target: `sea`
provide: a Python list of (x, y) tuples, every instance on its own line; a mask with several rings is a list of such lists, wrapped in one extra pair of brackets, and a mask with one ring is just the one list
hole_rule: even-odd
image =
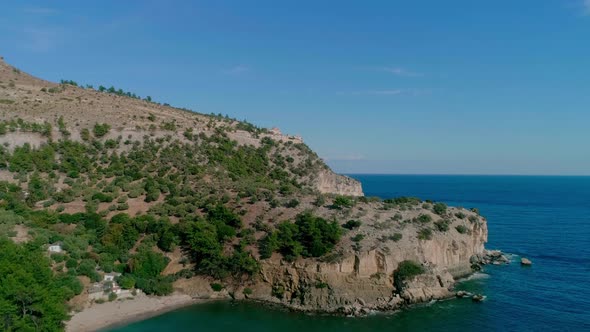
[[(403, 196), (412, 196), (468, 208), (477, 207), (488, 222), (489, 236), (487, 249), (499, 249), (511, 255), (512, 264), (503, 266), (486, 266), (484, 270), (460, 282), (456, 289), (487, 295), (483, 303), (475, 303), (468, 299), (454, 299), (429, 303), (394, 313), (373, 315), (361, 318), (353, 318), (303, 314), (248, 302), (213, 302), (184, 308), (142, 321), (108, 330), (112, 332), (175, 331), (305, 332), (392, 331), (590, 331), (590, 177), (531, 176), (363, 175), (349, 175), (361, 181), (366, 195), (384, 198)], [(529, 267), (520, 266), (520, 257), (529, 258), (534, 264)]]

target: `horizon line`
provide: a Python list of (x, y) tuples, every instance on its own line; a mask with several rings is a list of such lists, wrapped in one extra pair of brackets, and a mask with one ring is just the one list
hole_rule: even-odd
[(490, 174), (478, 173), (468, 174), (446, 173), (356, 173), (344, 172), (338, 174), (347, 175), (363, 175), (386, 176), (511, 176), (534, 177), (590, 177), (590, 174)]

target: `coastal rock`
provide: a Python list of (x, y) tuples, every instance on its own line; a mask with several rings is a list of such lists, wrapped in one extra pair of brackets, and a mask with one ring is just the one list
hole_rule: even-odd
[(469, 292), (465, 291), (459, 291), (456, 293), (456, 297), (459, 298), (464, 298), (473, 297), (473, 294)]
[(522, 259), (521, 257), (521, 265), (526, 266), (530, 266), (532, 265), (532, 261), (528, 259), (523, 257)]
[(473, 295), (472, 300), (474, 302), (480, 303), (481, 302), (485, 301), (486, 297), (486, 296), (479, 294), (475, 294), (477, 295)]
[(349, 196), (364, 196), (363, 192), (362, 187), (360, 182), (356, 180), (346, 176), (337, 174), (328, 170), (320, 171), (317, 177), (314, 182), (317, 190), (322, 193), (326, 193), (333, 194)]
[[(456, 232), (439, 233), (429, 241), (418, 241), (411, 237), (416, 231), (407, 226), (408, 233), (398, 242), (385, 242), (378, 240), (382, 233), (389, 233), (386, 229), (365, 228), (365, 244), (370, 238), (375, 238), (376, 247), (358, 251), (342, 251), (338, 258), (329, 262), (310, 259), (299, 259), (294, 262), (283, 261), (278, 255), (261, 262), (260, 281), (252, 286), (252, 295), (248, 297), (255, 300), (280, 304), (296, 310), (315, 312), (329, 312), (357, 316), (376, 310), (395, 310), (407, 305), (454, 297), (455, 293), (451, 291), (456, 280), (472, 273), (472, 261), (479, 262), (482, 256), (486, 258), (484, 245), (487, 240), (487, 224), (483, 221), (470, 224), (470, 234), (460, 234)], [(424, 273), (402, 282), (403, 288), (397, 289), (394, 274), (400, 263), (406, 260), (418, 262), (424, 267)], [(502, 254), (492, 253), (493, 257), (502, 257)]]
[(506, 256), (505, 254), (498, 250), (484, 250), (482, 253), (475, 255), (470, 258), (470, 262), (474, 270), (480, 270), (482, 265), (496, 265), (509, 264), (510, 260)]

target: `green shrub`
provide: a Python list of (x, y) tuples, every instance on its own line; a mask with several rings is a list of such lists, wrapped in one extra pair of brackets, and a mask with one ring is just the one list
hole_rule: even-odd
[(433, 209), (434, 213), (438, 214), (439, 215), (443, 215), (446, 213), (447, 209), (447, 205), (444, 203), (436, 203), (435, 205), (434, 203)]
[(111, 302), (117, 299), (117, 294), (116, 294), (113, 292), (111, 292), (108, 297), (108, 301)]
[(315, 284), (315, 288), (318, 289), (324, 289), (329, 287), (328, 283), (319, 281), (318, 280)]
[(253, 294), (253, 290), (250, 288), (244, 288), (243, 293), (244, 295), (248, 296), (252, 294)]
[(119, 203), (121, 204), (117, 204), (116, 209), (119, 211), (123, 211), (129, 209), (129, 207), (128, 203)]
[(173, 120), (169, 122), (164, 122), (160, 124), (160, 128), (163, 130), (174, 131), (176, 130), (176, 125), (174, 120)]
[(454, 228), (456, 229), (458, 233), (463, 234), (465, 234), (469, 232), (469, 230), (466, 226), (462, 225), (459, 225)]
[(456, 215), (455, 216), (459, 219), (463, 219), (467, 216), (462, 212), (458, 212), (454, 214)]
[(361, 226), (362, 222), (358, 220), (350, 220), (348, 221), (342, 225), (342, 227), (350, 230), (357, 228)]
[(389, 236), (388, 239), (392, 241), (397, 242), (401, 240), (403, 236), (401, 233), (394, 233), (394, 234)]
[(317, 196), (315, 201), (313, 203), (314, 206), (320, 207), (326, 204), (326, 201), (325, 196), (320, 194), (320, 195)]
[(99, 138), (105, 136), (110, 130), (110, 125), (105, 123), (101, 124), (96, 123), (93, 128), (93, 132), (95, 137)]
[(221, 284), (217, 283), (214, 283), (210, 284), (211, 289), (216, 292), (219, 292), (223, 290), (224, 288), (225, 287)]
[(76, 259), (70, 258), (66, 260), (66, 267), (69, 269), (73, 269), (78, 267), (78, 261)]
[(338, 209), (347, 208), (354, 206), (354, 202), (350, 197), (342, 196), (337, 196), (334, 200), (332, 206), (332, 208)]
[(90, 139), (90, 132), (87, 128), (83, 128), (80, 133), (81, 139), (84, 141), (89, 141)]
[(394, 272), (394, 283), (398, 291), (401, 291), (404, 287), (404, 281), (405, 281), (419, 275), (423, 274), (425, 271), (424, 267), (418, 263), (410, 260), (404, 260), (399, 264), (397, 269)]
[(445, 232), (449, 230), (449, 228), (450, 220), (446, 219), (442, 219), (435, 222), (434, 223), (436, 230), (441, 232)]
[(395, 198), (387, 199), (383, 201), (385, 204), (398, 206), (404, 204), (413, 205), (417, 205), (422, 202), (419, 198), (413, 197), (397, 197), (399, 198)]
[(282, 299), (284, 296), (285, 290), (284, 286), (280, 285), (274, 285), (272, 288), (272, 296), (277, 297), (275, 298)]
[(59, 263), (64, 262), (66, 258), (66, 256), (62, 254), (52, 254), (51, 257), (54, 262)]
[(131, 276), (125, 275), (120, 277), (119, 276), (118, 284), (124, 289), (133, 289), (135, 286), (136, 282), (134, 278)]
[(292, 199), (286, 203), (285, 206), (285, 207), (290, 208), (295, 208), (300, 204), (299, 200), (295, 199)]
[(432, 221), (432, 217), (430, 215), (426, 214), (422, 214), (416, 219), (421, 223), (428, 223)]
[(350, 239), (354, 242), (358, 242), (357, 243), (363, 240), (365, 236), (362, 234), (358, 234), (353, 237)]
[(104, 202), (108, 202), (109, 203), (113, 201), (113, 197), (110, 195), (105, 194), (101, 192), (98, 192), (93, 195), (91, 199), (93, 200), (97, 200), (104, 203)]
[(429, 228), (423, 228), (418, 231), (418, 239), (423, 240), (431, 240), (433, 234), (431, 229)]

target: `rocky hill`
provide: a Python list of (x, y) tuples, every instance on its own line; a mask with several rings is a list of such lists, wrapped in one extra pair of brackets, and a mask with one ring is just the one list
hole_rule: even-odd
[[(121, 294), (121, 289), (159, 295), (177, 291), (197, 297), (234, 297), (278, 303), (301, 310), (354, 314), (371, 309), (392, 310), (405, 305), (449, 296), (455, 280), (472, 272), (470, 258), (482, 254), (487, 237), (486, 220), (475, 211), (412, 198), (381, 199), (364, 197), (358, 181), (334, 173), (301, 139), (217, 115), (205, 115), (160, 104), (114, 88), (81, 87), (73, 81), (54, 83), (38, 79), (0, 61), (0, 235), (32, 250), (45, 251), (50, 243), (61, 249), (38, 263), (49, 270), (67, 291), (60, 295), (68, 309), (80, 309), (92, 304), (93, 288), (102, 287), (106, 296)], [(14, 320), (41, 319), (42, 313), (14, 312)], [(102, 283), (104, 275), (113, 271), (120, 273), (112, 283)]]

